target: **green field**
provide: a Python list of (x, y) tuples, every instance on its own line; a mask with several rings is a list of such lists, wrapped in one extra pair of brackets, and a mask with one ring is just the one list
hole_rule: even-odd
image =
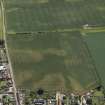
[[(2, 22), (2, 18), (1, 9), (0, 10), (0, 39), (2, 39), (2, 32), (3, 34), (2, 29), (3, 31)], [(1, 8), (1, 5), (0, 7)]]
[(84, 27), (82, 26), (86, 24), (87, 24), (95, 26), (104, 26), (105, 24), (105, 0), (17, 0), (5, 0), (5, 8), (6, 12), (7, 28), (8, 32), (29, 32), (42, 31), (46, 31), (46, 30), (50, 31), (60, 29), (80, 28)]
[[(104, 27), (105, 25), (105, 0), (17, 0), (4, 0), (5, 13), (5, 17), (6, 21), (5, 23), (7, 36), (7, 40), (8, 48), (13, 68), (16, 84), (18, 88), (24, 88), (33, 89), (42, 88), (46, 90), (57, 90), (81, 92), (91, 89), (96, 88), (100, 83), (98, 75), (103, 76), (104, 68), (103, 64), (104, 60), (98, 62), (98, 59), (102, 57), (97, 49), (98, 42), (98, 38), (100, 38), (100, 42), (104, 45), (104, 39), (102, 35), (101, 36), (97, 33), (85, 33), (89, 31), (91, 32), (94, 31), (105, 31)], [(88, 27), (92, 29), (86, 29), (82, 26), (87, 25), (86, 24), (90, 26)], [(102, 55), (103, 53), (103, 49), (102, 44), (100, 44), (99, 47), (102, 48)], [(104, 79), (102, 76), (102, 82)], [(96, 74), (99, 72), (100, 75)], [(102, 37), (103, 42), (101, 42)], [(94, 51), (97, 50), (97, 53)], [(105, 82), (102, 83), (105, 84)]]
[(79, 32), (74, 32), (62, 33), (56, 32), (50, 33), (33, 34), (31, 35), (27, 34), (19, 35), (20, 34), (12, 35), (8, 35), (7, 38), (9, 50), (13, 67), (14, 73), (16, 79), (17, 87), (25, 87), (35, 89), (39, 88), (43, 88), (46, 90), (56, 90), (83, 91), (86, 89), (94, 88), (98, 85), (98, 81), (94, 66), (93, 67), (92, 62), (85, 45)]
[(86, 41), (88, 46), (93, 58), (95, 64), (97, 69), (97, 71), (100, 77), (102, 84), (104, 87), (105, 89), (105, 32), (99, 32), (95, 33), (87, 33), (85, 37), (84, 35), (84, 37)]

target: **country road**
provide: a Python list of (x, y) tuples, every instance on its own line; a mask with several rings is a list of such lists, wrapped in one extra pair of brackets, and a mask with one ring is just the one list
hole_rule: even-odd
[(3, 38), (5, 42), (5, 47), (8, 60), (9, 64), (9, 68), (11, 77), (13, 82), (14, 93), (16, 101), (16, 105), (19, 105), (17, 97), (17, 93), (16, 84), (15, 84), (13, 72), (12, 67), (11, 61), (9, 56), (7, 44), (6, 35), (6, 27), (5, 23), (6, 25), (5, 18), (5, 9), (3, 4), (3, 0), (0, 1), (1, 3), (1, 9), (2, 19), (3, 33)]

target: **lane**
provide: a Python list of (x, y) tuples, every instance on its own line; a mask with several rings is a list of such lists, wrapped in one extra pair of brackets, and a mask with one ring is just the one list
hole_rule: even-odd
[(16, 105), (19, 105), (17, 97), (17, 92), (16, 85), (14, 79), (13, 70), (12, 69), (11, 62), (8, 51), (7, 42), (6, 37), (6, 33), (5, 20), (5, 9), (3, 5), (3, 0), (0, 1), (1, 3), (1, 9), (3, 20), (2, 18), (3, 22), (3, 38), (5, 41), (5, 47), (6, 51), (9, 64), (9, 69), (10, 67), (9, 71), (10, 69), (10, 74), (12, 78), (14, 91), (14, 95), (16, 100)]

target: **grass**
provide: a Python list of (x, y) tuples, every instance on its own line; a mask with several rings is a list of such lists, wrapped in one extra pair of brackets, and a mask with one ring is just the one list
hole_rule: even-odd
[(105, 55), (105, 32), (96, 32), (98, 33), (94, 32), (96, 33), (87, 33), (84, 37), (86, 41), (90, 51), (93, 57), (95, 65), (96, 65), (97, 71), (100, 77), (102, 84), (104, 87), (105, 89), (105, 74), (104, 76), (105, 72), (105, 63), (104, 65), (105, 58), (104, 60), (105, 56), (104, 53)]
[[(105, 9), (104, 4), (105, 6), (105, 1), (103, 0), (86, 0), (88, 1), (82, 0), (48, 0), (44, 3), (37, 3), (37, 0), (31, 0), (26, 2), (25, 0), (19, 0), (17, 3), (16, 0), (5, 0), (6, 15), (7, 23), (7, 31), (10, 32), (29, 32), (42, 31), (46, 31), (46, 30), (50, 31), (59, 29), (63, 30), (62, 29), (78, 28), (82, 28), (83, 25), (88, 24), (94, 26), (104, 26), (105, 24)], [(41, 2), (46, 0), (38, 0)], [(98, 12), (98, 16), (97, 14)]]
[(13, 35), (7, 35), (7, 42), (12, 63), (17, 87), (21, 87), (26, 88), (24, 87), (35, 89), (40, 88), (40, 87), (45, 89), (46, 90), (58, 90), (85, 91), (85, 89), (87, 89), (95, 87), (98, 85), (98, 81), (97, 76), (95, 72), (94, 67), (92, 64), (92, 62), (85, 45), (79, 32), (49, 32), (47, 33), (40, 33), (29, 35), (24, 34), (22, 35), (17, 34)]
[(6, 86), (6, 82), (4, 81), (0, 81), (0, 87), (5, 86)]

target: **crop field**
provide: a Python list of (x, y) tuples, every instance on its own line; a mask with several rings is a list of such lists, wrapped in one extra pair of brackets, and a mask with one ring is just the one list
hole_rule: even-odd
[[(103, 73), (105, 68), (103, 63), (102, 63), (105, 59), (101, 60), (102, 55), (105, 51), (102, 47), (102, 43), (104, 46), (104, 33), (93, 33), (84, 33), (89, 30), (84, 28), (87, 24), (92, 29), (89, 31), (93, 31), (92, 28), (97, 27), (102, 27), (101, 31), (104, 31), (105, 21), (105, 0), (17, 0), (4, 0), (5, 13), (5, 17), (6, 21), (5, 23), (7, 36), (7, 40), (8, 48), (13, 68), (16, 84), (18, 88), (24, 88), (33, 89), (42, 88), (46, 90), (57, 90), (78, 92), (82, 92), (91, 89), (96, 88), (100, 84), (99, 75), (103, 79), (101, 79), (105, 85), (104, 77)], [(100, 44), (98, 47), (98, 37), (100, 40)], [(100, 54), (98, 48), (102, 51)], [(83, 29), (85, 32), (83, 33)], [(101, 54), (101, 58), (100, 55)]]
[(7, 37), (8, 45), (12, 63), (15, 77), (16, 79), (17, 87), (25, 87), (34, 89), (41, 88), (45, 89), (46, 90), (60, 90), (65, 91), (69, 90), (70, 91), (83, 91), (86, 89), (94, 88), (98, 85), (98, 81), (94, 66), (93, 67), (92, 62), (85, 45), (79, 32), (69, 32), (65, 33), (55, 32), (51, 32), (46, 33), (40, 33), (29, 35), (30, 34), (25, 34), (19, 35), (21, 34), (9, 35)]
[(83, 27), (83, 25), (87, 24), (95, 26), (101, 26), (105, 25), (105, 0), (18, 0), (18, 3), (17, 0), (5, 0), (5, 8), (7, 24), (7, 31), (16, 33), (17, 32), (26, 32), (45, 31), (50, 31), (60, 29), (80, 28)]
[(94, 60), (94, 62), (96, 65), (97, 71), (100, 77), (102, 84), (104, 87), (105, 89), (105, 32), (98, 32), (96, 33), (87, 33), (85, 37), (84, 35), (84, 37), (87, 43), (89, 49), (91, 53)]
[[(0, 11), (0, 40), (2, 37), (2, 28), (3, 30), (2, 25), (2, 20), (1, 9)], [(1, 7), (0, 6), (0, 8), (1, 8)]]

